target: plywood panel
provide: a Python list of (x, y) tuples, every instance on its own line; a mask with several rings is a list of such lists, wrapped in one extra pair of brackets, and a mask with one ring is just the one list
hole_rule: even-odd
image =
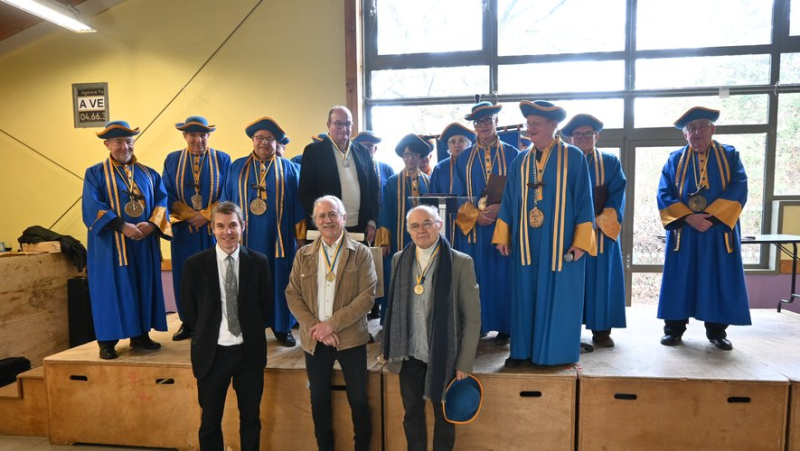
[(36, 436), (41, 437), (47, 435), (47, 398), (42, 366), (19, 375), (16, 383), (3, 388), (10, 388), (14, 391), (5, 392), (0, 398), (0, 435), (27, 436)]
[(790, 451), (800, 451), (800, 383), (794, 382), (791, 389), (791, 402), (788, 425), (788, 444), (787, 449)]
[(782, 451), (784, 447), (788, 385), (775, 383), (671, 380), (612, 378), (580, 378), (579, 425), (579, 451), (620, 449), (675, 450), (680, 449), (703, 450), (733, 450), (752, 451), (761, 450)]
[(4, 281), (0, 288), (0, 357), (24, 356), (30, 360), (33, 366), (41, 366), (43, 358), (69, 347), (69, 340), (67, 306), (67, 279), (80, 275), (64, 254), (37, 254), (7, 257), (0, 259), (0, 277)]

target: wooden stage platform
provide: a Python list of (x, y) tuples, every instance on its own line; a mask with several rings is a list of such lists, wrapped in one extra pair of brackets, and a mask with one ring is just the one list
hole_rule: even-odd
[[(582, 354), (579, 364), (559, 367), (535, 367), (529, 364), (510, 371), (502, 366), (509, 347), (495, 345), (489, 338), (481, 341), (475, 371), (485, 390), (482, 412), (475, 422), (457, 427), (457, 450), (683, 450), (800, 450), (800, 314), (753, 309), (753, 326), (728, 328), (734, 351), (719, 351), (705, 339), (703, 323), (692, 321), (681, 346), (670, 348), (659, 345), (663, 325), (655, 317), (655, 308), (628, 308), (628, 328), (611, 333), (618, 346)], [(171, 342), (171, 335), (179, 324), (176, 316), (169, 316), (170, 333), (152, 333), (152, 337), (164, 345), (159, 351), (131, 350), (125, 339), (118, 347), (118, 360), (100, 361), (95, 342), (47, 357), (42, 368), (21, 377), (17, 385), (0, 389), (0, 435), (47, 435), (53, 444), (93, 443), (196, 450), (200, 411), (196, 399), (196, 382), (190, 370), (189, 341)], [(268, 331), (269, 345), (262, 413), (262, 449), (315, 449), (303, 353), (300, 347), (282, 348)], [(373, 450), (400, 450), (406, 447), (402, 426), (403, 410), (396, 378), (378, 363), (379, 344), (369, 345), (369, 391), (373, 416)], [(335, 428), (339, 449), (352, 449), (352, 424), (340, 373), (333, 382)], [(223, 426), (230, 449), (238, 450), (238, 424), (235, 395), (231, 389)], [(378, 333), (377, 320), (370, 327)]]

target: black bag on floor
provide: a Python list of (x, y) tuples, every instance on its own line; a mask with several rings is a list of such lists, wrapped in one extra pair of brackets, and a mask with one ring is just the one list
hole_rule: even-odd
[(16, 376), (21, 373), (31, 369), (30, 361), (26, 358), (22, 357), (9, 357), (11, 358), (0, 359), (0, 387), (10, 384), (16, 380)]

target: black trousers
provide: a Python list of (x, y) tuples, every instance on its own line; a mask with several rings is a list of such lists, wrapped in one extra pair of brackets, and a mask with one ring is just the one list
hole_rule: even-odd
[(243, 345), (235, 346), (217, 346), (214, 362), (209, 373), (197, 381), (199, 403), (202, 410), (199, 440), (201, 451), (221, 451), (225, 450), (221, 426), (227, 392), (232, 380), (237, 397), (240, 417), (240, 438), (242, 451), (258, 451), (260, 447), (260, 408), (264, 385), (264, 367), (248, 366)]
[[(688, 318), (683, 320), (665, 320), (664, 333), (668, 335), (678, 336), (682, 336), (686, 330), (688, 322)], [(729, 325), (725, 324), (705, 321), (706, 335), (708, 339), (726, 338), (727, 336), (726, 330)]]
[[(409, 360), (403, 361), (399, 377), (401, 397), (405, 412), (403, 424), (409, 451), (427, 451), (427, 425), (425, 415), (425, 380), (427, 369), (427, 364), (411, 357)], [(455, 425), (445, 421), (442, 402), (432, 402), (434, 417), (434, 428), (433, 447), (434, 451), (448, 451), (454, 449), (455, 437)]]
[(339, 361), (345, 381), (347, 398), (351, 409), (352, 420), (354, 427), (354, 450), (359, 451), (366, 451), (370, 448), (371, 430), (371, 418), (367, 392), (367, 354), (365, 345), (340, 351), (333, 347), (318, 343), (314, 354), (305, 353), (307, 374), (310, 387), (310, 397), (318, 450), (334, 451), (334, 436), (332, 424), (332, 378), (334, 361)]

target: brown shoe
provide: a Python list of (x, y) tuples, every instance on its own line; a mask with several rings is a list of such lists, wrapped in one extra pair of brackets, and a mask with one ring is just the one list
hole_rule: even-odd
[(615, 346), (614, 340), (610, 336), (610, 331), (602, 331), (598, 332), (593, 332), (592, 342), (596, 345), (600, 347), (610, 348)]

